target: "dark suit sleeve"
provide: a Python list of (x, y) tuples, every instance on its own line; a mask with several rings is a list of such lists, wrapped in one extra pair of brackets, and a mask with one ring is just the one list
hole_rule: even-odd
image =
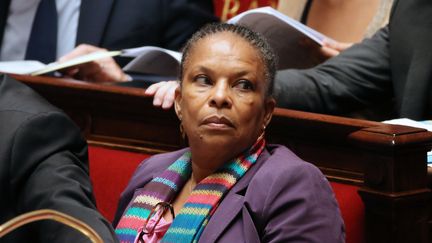
[[(17, 203), (16, 208), (18, 214), (39, 209), (54, 209), (82, 220), (98, 232), (105, 242), (115, 242), (114, 233), (109, 223), (96, 210), (94, 198), (92, 194), (92, 188), (88, 172), (87, 157), (87, 145), (81, 137), (79, 129), (61, 112), (48, 112), (35, 115), (26, 120), (17, 131), (14, 138), (11, 154), (11, 173), (12, 177), (10, 181), (14, 199)], [(72, 229), (51, 221), (44, 221), (33, 224), (35, 234), (39, 236), (38, 242), (89, 242), (86, 238)]]
[(165, 28), (164, 37), (163, 36), (164, 42), (163, 47), (168, 49), (177, 50), (181, 49), (186, 41), (201, 27), (207, 23), (218, 21), (218, 18), (214, 16), (213, 2), (210, 0), (168, 0), (164, 1), (165, 6), (163, 8), (163, 20)]
[(391, 80), (389, 53), (389, 33), (387, 26), (376, 33), (371, 39), (367, 39), (362, 42), (343, 52), (339, 55), (314, 68), (305, 70), (287, 70), (279, 71), (275, 81), (274, 92), (278, 106), (288, 108), (314, 112), (333, 114), (339, 114), (373, 105), (382, 100), (390, 100), (393, 96)]

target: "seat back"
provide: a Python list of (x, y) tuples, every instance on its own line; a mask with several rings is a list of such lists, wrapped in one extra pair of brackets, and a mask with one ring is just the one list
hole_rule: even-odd
[(102, 215), (110, 221), (113, 220), (117, 207), (121, 192), (124, 190), (128, 182), (139, 163), (150, 156), (150, 155), (117, 150), (101, 147), (89, 146), (89, 152), (90, 174), (92, 180), (97, 206)]
[(331, 185), (340, 208), (343, 219), (345, 224), (346, 234), (346, 243), (361, 243), (365, 242), (365, 231), (364, 229), (365, 221), (364, 204), (359, 195), (358, 192), (359, 187), (351, 185), (344, 184), (336, 182), (330, 182)]

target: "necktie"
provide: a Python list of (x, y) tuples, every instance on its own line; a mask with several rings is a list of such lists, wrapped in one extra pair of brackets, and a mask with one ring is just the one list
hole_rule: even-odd
[(41, 0), (37, 9), (32, 28), (27, 48), (26, 55), (26, 60), (36, 60), (40, 61), (44, 63), (48, 63), (52, 62), (56, 60), (57, 38), (57, 29), (58, 31), (57, 17), (56, 0)]

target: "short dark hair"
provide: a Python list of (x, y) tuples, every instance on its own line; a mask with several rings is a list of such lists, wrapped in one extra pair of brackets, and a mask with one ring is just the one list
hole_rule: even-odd
[(189, 57), (191, 51), (196, 44), (200, 40), (212, 35), (225, 32), (231, 33), (245, 40), (254, 47), (255, 47), (259, 54), (259, 55), (263, 62), (265, 67), (265, 74), (266, 80), (268, 85), (266, 94), (270, 96), (272, 95), (273, 85), (276, 71), (277, 63), (277, 58), (273, 50), (265, 38), (265, 37), (258, 33), (253, 31), (248, 28), (244, 26), (224, 23), (212, 23), (205, 26), (195, 33), (189, 40), (186, 44), (183, 49), (183, 54), (180, 67), (179, 76), (180, 82), (183, 78), (183, 73), (185, 64)]

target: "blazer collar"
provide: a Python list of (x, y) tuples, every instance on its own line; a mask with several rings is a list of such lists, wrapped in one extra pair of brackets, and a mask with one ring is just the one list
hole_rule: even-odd
[(94, 0), (90, 1), (81, 1), (80, 14), (77, 34), (76, 45), (84, 43), (99, 46), (101, 46), (102, 39), (112, 8), (114, 4), (115, 0)]
[(7, 21), (9, 9), (10, 4), (11, 0), (0, 0), (0, 51), (1, 49), (2, 43), (5, 29)]

